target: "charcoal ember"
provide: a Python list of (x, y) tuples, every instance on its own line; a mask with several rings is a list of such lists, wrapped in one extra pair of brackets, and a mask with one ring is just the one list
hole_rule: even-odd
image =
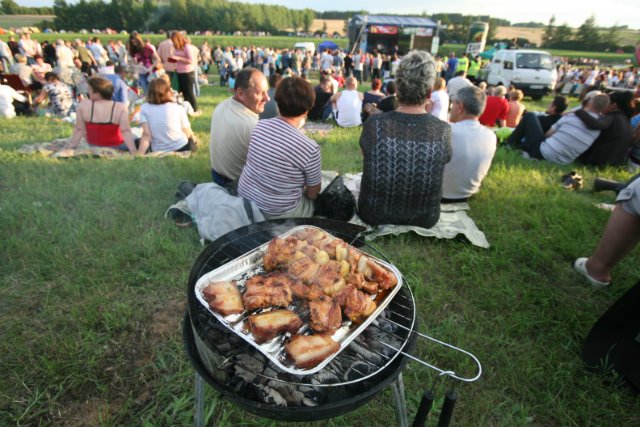
[[(327, 394), (320, 389), (312, 387), (306, 386), (299, 386), (299, 390), (305, 395), (303, 402), (305, 406), (317, 406), (327, 401)], [(327, 391), (331, 389), (327, 389)]]
[(333, 372), (329, 370), (325, 369), (314, 374), (311, 380), (311, 384), (321, 384), (319, 385), (329, 384), (340, 381), (340, 378)]
[(268, 404), (285, 407), (288, 406), (287, 402), (279, 392), (272, 388), (267, 386), (259, 384), (255, 386), (262, 401)]
[(295, 385), (276, 381), (269, 381), (267, 385), (278, 392), (287, 402), (289, 406), (304, 406), (304, 402), (305, 396)]
[(345, 376), (345, 381), (354, 381), (358, 380), (367, 375), (368, 375), (374, 371), (374, 369), (371, 364), (364, 362), (356, 362), (346, 371)]
[(349, 348), (363, 359), (368, 361), (373, 364), (377, 365), (381, 365), (385, 361), (383, 357), (379, 354), (375, 352), (370, 350), (372, 343), (360, 336), (350, 344)]
[(230, 383), (234, 392), (239, 395), (249, 400), (259, 401), (263, 401), (261, 393), (257, 390), (255, 385), (247, 382), (239, 378), (234, 378)]

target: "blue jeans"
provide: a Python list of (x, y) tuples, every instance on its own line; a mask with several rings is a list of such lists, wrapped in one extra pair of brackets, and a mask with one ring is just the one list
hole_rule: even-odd
[(139, 74), (138, 77), (138, 83), (139, 87), (143, 90), (144, 94), (146, 95), (148, 91), (149, 79), (148, 81), (149, 74)]

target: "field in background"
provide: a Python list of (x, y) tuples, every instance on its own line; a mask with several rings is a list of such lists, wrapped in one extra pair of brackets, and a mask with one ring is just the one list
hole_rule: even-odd
[[(541, 44), (544, 31), (544, 28), (533, 28), (506, 26), (498, 26), (496, 33), (496, 38), (501, 39), (510, 39), (514, 37), (527, 39), (538, 46)], [(635, 46), (640, 40), (640, 30), (624, 29), (626, 30), (620, 30), (619, 34), (619, 38), (621, 46), (631, 45)]]
[(335, 31), (343, 36), (346, 36), (345, 26), (346, 21), (344, 20), (317, 19), (315, 18), (310, 28), (310, 30), (312, 33), (318, 30), (322, 31), (324, 23), (326, 23), (327, 27), (325, 31), (330, 37)]
[(0, 28), (3, 28), (7, 30), (10, 28), (16, 28), (33, 26), (40, 23), (42, 21), (52, 21), (56, 17), (53, 15), (0, 15)]

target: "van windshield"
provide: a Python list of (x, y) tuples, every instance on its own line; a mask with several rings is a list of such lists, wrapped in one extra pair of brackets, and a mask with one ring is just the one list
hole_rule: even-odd
[(553, 67), (551, 56), (547, 54), (533, 53), (516, 53), (516, 63), (518, 69), (524, 68), (531, 69), (546, 69), (551, 70)]

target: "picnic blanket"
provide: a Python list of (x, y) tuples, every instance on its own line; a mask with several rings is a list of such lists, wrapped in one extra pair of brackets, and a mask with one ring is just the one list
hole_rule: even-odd
[(314, 135), (325, 136), (331, 132), (334, 128), (334, 124), (330, 123), (313, 122), (307, 121), (301, 130), (307, 135), (316, 134)]
[[(38, 154), (47, 157), (57, 158), (88, 157), (123, 158), (130, 157), (129, 152), (115, 148), (92, 146), (88, 145), (83, 138), (77, 148), (73, 149), (63, 149), (68, 139), (64, 138), (51, 141), (24, 145), (18, 149), (18, 153), (25, 155), (34, 155)], [(189, 158), (191, 154), (189, 150), (184, 152), (152, 152), (145, 155), (147, 157), (159, 157), (174, 156), (184, 158)]]
[[(349, 222), (366, 228), (364, 236), (366, 240), (373, 240), (378, 237), (391, 234), (397, 235), (411, 231), (422, 236), (429, 237), (434, 237), (442, 239), (452, 239), (461, 234), (465, 236), (473, 245), (484, 248), (489, 248), (490, 245), (484, 233), (478, 228), (473, 220), (467, 213), (470, 209), (468, 202), (461, 203), (441, 204), (441, 210), (440, 217), (437, 223), (432, 227), (428, 229), (414, 226), (396, 225), (384, 225), (372, 226), (363, 222), (356, 214)], [(343, 177), (345, 185), (354, 195), (357, 201), (360, 190), (361, 174), (345, 174)], [(323, 172), (323, 186), (327, 184), (331, 181), (331, 174)]]

